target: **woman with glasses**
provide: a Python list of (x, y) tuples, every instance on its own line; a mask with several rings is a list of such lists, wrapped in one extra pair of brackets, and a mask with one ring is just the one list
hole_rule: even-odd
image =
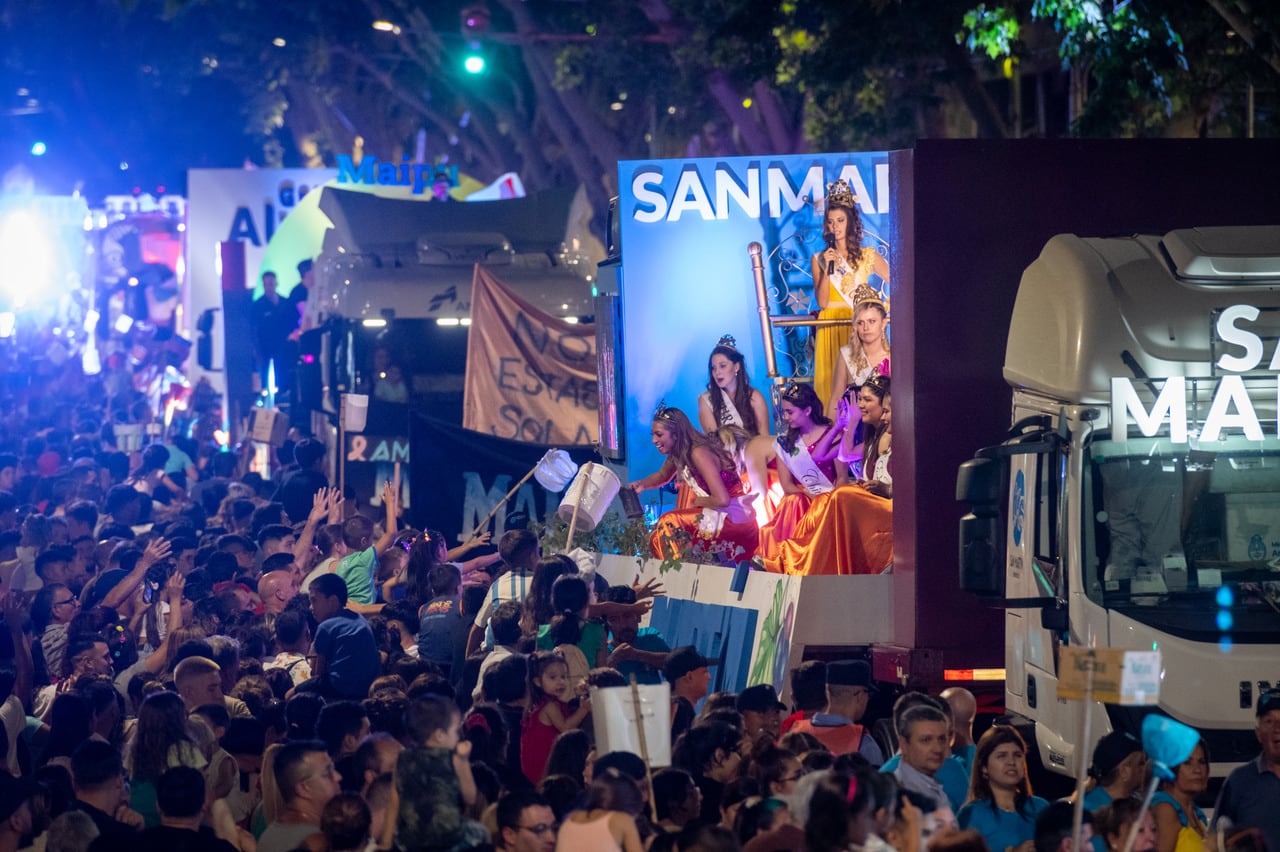
[(825, 417), (822, 403), (810, 385), (790, 382), (781, 393), (779, 409), (787, 430), (775, 440), (779, 483), (784, 494), (775, 511), (772, 521), (761, 528), (759, 554), (765, 557), (777, 557), (779, 543), (790, 538), (816, 496), (832, 491), (837, 485), (836, 458), (843, 426)]
[(699, 551), (720, 553), (732, 560), (749, 558), (757, 549), (759, 532), (735, 462), (726, 450), (694, 428), (685, 413), (661, 404), (653, 417), (652, 432), (653, 445), (667, 458), (658, 471), (628, 485), (636, 492), (664, 485), (677, 477), (693, 492), (692, 506), (663, 513), (650, 537), (651, 555), (659, 559), (680, 559)]
[(892, 479), (890, 471), (891, 434), (889, 425), (891, 412), (890, 381), (887, 376), (874, 376), (861, 388), (859, 402), (864, 427), (871, 432), (864, 445), (865, 474), (852, 484), (842, 485), (816, 497), (787, 540), (780, 541), (775, 555), (760, 555), (756, 563), (766, 570), (791, 574), (875, 574), (891, 571), (893, 558), (892, 512)]

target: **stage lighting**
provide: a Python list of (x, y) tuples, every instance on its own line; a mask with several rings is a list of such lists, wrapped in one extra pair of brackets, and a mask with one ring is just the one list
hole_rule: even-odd
[(463, 66), (468, 73), (474, 75), (482, 74), (485, 70), (487, 65), (484, 55), (477, 49), (473, 48), (464, 59)]
[(2, 312), (0, 315), (0, 339), (9, 338), (13, 336), (16, 324), (16, 315), (12, 312)]
[(38, 220), (30, 213), (20, 210), (12, 212), (0, 221), (0, 285), (14, 309), (25, 307), (30, 297), (52, 293), (53, 253), (49, 236)]
[(31, 147), (30, 151), (33, 156), (39, 157), (47, 153), (47, 145), (42, 141), (36, 141)]

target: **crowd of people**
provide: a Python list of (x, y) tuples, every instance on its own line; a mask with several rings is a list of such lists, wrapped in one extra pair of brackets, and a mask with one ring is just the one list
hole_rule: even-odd
[[(129, 394), (109, 403), (99, 382), (72, 388), (52, 382), (5, 411), (0, 449), (0, 755), (0, 850), (263, 850), (467, 849), (784, 850), (1063, 850), (1071, 832), (1071, 805), (1036, 799), (1027, 780), (1025, 745), (1015, 729), (998, 723), (973, 741), (974, 700), (965, 690), (896, 695), (889, 726), (872, 726), (868, 708), (889, 706), (863, 660), (807, 661), (791, 672), (787, 707), (771, 683), (709, 694), (716, 665), (691, 646), (673, 648), (642, 620), (660, 584), (612, 584), (564, 555), (544, 555), (533, 531), (509, 530), (492, 551), (486, 536), (450, 550), (439, 532), (402, 528), (395, 490), (388, 486), (376, 516), (328, 486), (320, 442), (301, 438), (282, 454), (282, 470), (267, 477), (236, 466), (243, 458), (175, 437), (125, 451), (114, 427), (149, 415), (149, 407)], [(1085, 803), (1098, 849), (1119, 850), (1137, 822), (1137, 850), (1280, 849), (1280, 693), (1270, 690), (1257, 704), (1261, 755), (1228, 778), (1212, 821), (1200, 809), (1209, 773), (1207, 746), (1197, 748), (1138, 821), (1146, 764), (1140, 745), (1126, 734), (1108, 734), (1096, 747)], [(591, 688), (625, 687), (633, 682), (671, 687), (671, 766), (650, 766), (641, 754), (598, 748)], [(741, 487), (732, 454), (698, 436), (685, 446), (673, 431), (669, 454), (688, 453), (708, 495)], [(796, 446), (814, 442), (813, 396), (787, 413)]]

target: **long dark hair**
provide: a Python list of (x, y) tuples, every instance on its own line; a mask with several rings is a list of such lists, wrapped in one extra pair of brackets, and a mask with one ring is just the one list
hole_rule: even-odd
[[(811, 421), (817, 425), (828, 425), (832, 422), (824, 413), (824, 406), (811, 385), (800, 383), (790, 383), (784, 387), (780, 399), (798, 408), (809, 408)], [(796, 442), (802, 437), (802, 430), (796, 427), (790, 427), (781, 439), (780, 443), (788, 454), (794, 453)]]
[(554, 584), (561, 576), (578, 573), (577, 563), (564, 554), (556, 554), (540, 559), (534, 571), (524, 603), (524, 610), (520, 620), (521, 629), (525, 634), (534, 635), (542, 624), (550, 624), (557, 611), (552, 604), (552, 589)]
[(714, 347), (708, 359), (708, 371), (709, 379), (707, 387), (714, 416), (717, 425), (725, 423), (724, 416), (726, 409), (724, 394), (712, 377), (711, 359), (718, 355), (722, 355), (740, 367), (732, 400), (742, 420), (743, 427), (752, 435), (759, 434), (760, 428), (751, 405), (753, 391), (743, 355), (735, 348), (722, 343)]
[[(855, 207), (851, 207), (841, 204), (832, 204), (828, 202), (823, 220), (823, 235), (826, 245), (836, 248), (849, 262), (855, 271), (861, 263), (861, 250), (864, 237), (864, 229), (860, 213)], [(845, 246), (836, 246), (829, 224), (830, 214), (836, 210), (841, 210), (846, 213), (848, 224), (846, 235)]]
[(679, 409), (662, 406), (655, 413), (653, 422), (664, 426), (673, 436), (674, 444), (668, 456), (678, 470), (688, 468), (693, 473), (692, 456), (693, 450), (699, 446), (706, 447), (716, 458), (721, 470), (736, 470), (736, 463), (727, 450), (717, 441), (713, 441), (694, 427), (688, 417)]
[(423, 604), (432, 597), (429, 587), (429, 580), (432, 568), (439, 563), (439, 551), (444, 541), (443, 534), (433, 530), (425, 530), (422, 534), (413, 539), (409, 549), (406, 571), (406, 596), (412, 603)]
[(169, 750), (183, 741), (195, 746), (186, 728), (187, 714), (183, 700), (175, 693), (165, 691), (149, 695), (139, 707), (132, 751), (131, 778), (140, 781), (156, 781), (168, 767)]
[(581, 640), (583, 622), (580, 614), (589, 604), (589, 590), (585, 581), (578, 574), (560, 576), (551, 587), (551, 606), (555, 613), (550, 622), (549, 634), (553, 645), (575, 645)]
[(1022, 781), (1015, 790), (1015, 808), (1018, 813), (1023, 815), (1024, 808), (1032, 797), (1032, 790), (1025, 766), (1026, 743), (1015, 728), (1007, 725), (995, 725), (988, 729), (977, 742), (971, 773), (968, 796), (968, 801), (973, 802), (987, 801), (994, 812), (997, 808), (988, 777), (986, 773), (986, 764), (996, 749), (1003, 745), (1012, 744), (1022, 750), (1024, 755), (1024, 772)]
[[(864, 422), (858, 425), (862, 431), (865, 443), (863, 466), (863, 477), (869, 479), (874, 471), (875, 464), (879, 456), (879, 447), (880, 439), (888, 427), (883, 421), (872, 428)], [(868, 389), (879, 401), (883, 405), (884, 401), (891, 396), (889, 376), (872, 375), (862, 387)]]

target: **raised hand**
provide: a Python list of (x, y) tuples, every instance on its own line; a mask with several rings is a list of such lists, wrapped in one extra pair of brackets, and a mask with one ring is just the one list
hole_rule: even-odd
[(653, 578), (641, 585), (638, 573), (633, 581), (632, 588), (636, 596), (637, 602), (647, 599), (666, 595), (665, 589), (657, 578)]
[(330, 500), (328, 489), (322, 489), (316, 491), (313, 497), (313, 503), (307, 521), (312, 524), (317, 524), (323, 519), (327, 517), (330, 511)]
[(327, 522), (330, 524), (341, 523), (343, 516), (343, 510), (345, 502), (345, 497), (338, 488), (329, 488), (329, 514)]
[(139, 565), (146, 568), (166, 559), (171, 555), (172, 551), (170, 542), (163, 538), (155, 538), (146, 547), (142, 556), (139, 561)]

